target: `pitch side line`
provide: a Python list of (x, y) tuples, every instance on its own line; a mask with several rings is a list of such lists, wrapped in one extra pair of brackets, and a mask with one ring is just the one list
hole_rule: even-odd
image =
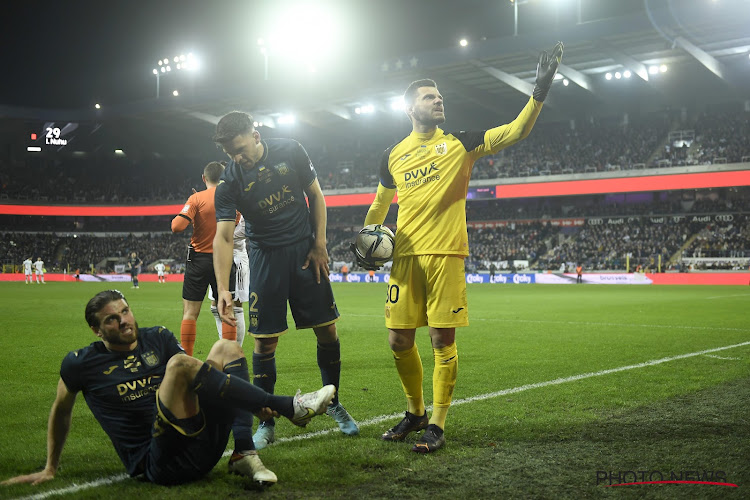
[[(594, 372), (589, 372), (568, 377), (559, 378), (543, 382), (528, 384), (512, 388), (456, 400), (452, 402), (452, 406), (456, 406), (522, 392), (532, 389), (547, 387), (625, 371), (657, 365), (673, 361), (694, 357), (750, 345), (750, 340), (746, 342), (679, 355), (667, 357), (626, 366)], [(53, 496), (79, 492), (83, 490), (109, 484), (120, 482), (128, 478), (128, 474), (120, 474), (86, 483), (78, 484), (33, 495), (19, 498), (18, 500), (42, 500)], [(304, 440), (339, 432), (337, 428), (332, 428), (310, 433), (278, 439), (271, 447), (283, 443)], [(403, 413), (399, 412), (387, 415), (383, 415), (359, 422), (360, 427), (369, 426), (400, 417)], [(228, 456), (232, 451), (226, 451), (223, 456)], [(427, 406), (428, 411), (433, 407)]]

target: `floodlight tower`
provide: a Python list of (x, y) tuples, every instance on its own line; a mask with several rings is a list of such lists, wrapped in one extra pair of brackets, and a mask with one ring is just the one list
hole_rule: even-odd
[(266, 47), (264, 39), (259, 38), (257, 42), (260, 52), (264, 58), (264, 80), (268, 80), (269, 76), (268, 72), (269, 60), (268, 47)]
[(197, 70), (199, 65), (197, 60), (191, 52), (186, 55), (182, 54), (174, 57), (171, 64), (169, 58), (160, 59), (157, 64), (157, 68), (153, 68), (152, 72), (156, 78), (156, 98), (160, 98), (160, 78), (172, 73), (172, 65), (173, 63), (176, 71), (186, 70), (191, 71)]

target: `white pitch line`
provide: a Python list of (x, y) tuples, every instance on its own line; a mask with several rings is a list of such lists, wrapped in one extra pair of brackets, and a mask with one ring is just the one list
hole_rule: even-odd
[[(577, 375), (539, 382), (456, 400), (452, 402), (452, 406), (456, 406), (522, 392), (532, 389), (547, 387), (625, 371), (657, 365), (669, 362), (750, 345), (750, 341), (679, 355), (667, 357), (626, 366), (594, 372), (589, 372)], [(123, 481), (129, 477), (126, 473), (113, 476), (82, 484), (74, 484), (68, 487), (49, 491), (17, 499), (18, 500), (42, 500), (57, 495), (76, 493), (82, 490)], [(276, 446), (282, 443), (305, 440), (337, 432), (336, 427), (323, 430), (279, 439), (272, 446)], [(400, 412), (387, 415), (383, 415), (359, 422), (360, 427), (373, 425), (399, 417), (403, 414)], [(226, 451), (224, 456), (230, 455), (231, 451)], [(426, 408), (431, 410), (431, 405)]]
[(736, 294), (732, 295), (726, 295), (716, 296), (706, 297), (706, 299), (713, 299), (731, 297), (739, 297), (750, 296), (750, 294)]
[(722, 360), (740, 360), (743, 358), (733, 357), (724, 357), (710, 354), (706, 354), (705, 357)]
[(53, 496), (79, 492), (80, 491), (91, 488), (120, 482), (131, 477), (127, 474), (123, 473), (112, 476), (81, 484), (74, 484), (69, 487), (51, 490), (25, 497), (20, 498), (19, 500), (42, 500)]

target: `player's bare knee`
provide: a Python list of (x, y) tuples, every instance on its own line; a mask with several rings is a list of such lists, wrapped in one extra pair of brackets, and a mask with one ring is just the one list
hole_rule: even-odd
[(254, 353), (266, 355), (274, 353), (278, 344), (278, 337), (274, 337), (270, 338), (254, 338)]
[(415, 342), (415, 330), (396, 330), (390, 329), (388, 339), (389, 345), (392, 351), (403, 351), (411, 348)]
[(174, 356), (167, 362), (165, 376), (165, 378), (167, 374), (176, 377), (184, 376), (189, 378), (194, 377), (202, 363), (201, 361), (191, 356), (183, 355)]
[(233, 340), (219, 339), (212, 347), (207, 358), (207, 361), (212, 361), (220, 366), (244, 356), (244, 353), (239, 343)]
[(335, 323), (328, 326), (314, 328), (314, 332), (316, 336), (319, 343), (324, 344), (336, 342), (338, 338)]

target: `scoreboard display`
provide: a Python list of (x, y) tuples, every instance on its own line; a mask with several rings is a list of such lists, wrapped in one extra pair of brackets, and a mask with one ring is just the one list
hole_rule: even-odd
[(33, 122), (27, 124), (27, 138), (26, 145), (28, 151), (53, 153), (57, 152), (79, 150), (87, 150), (86, 138), (98, 129), (99, 125), (89, 122), (49, 121), (43, 122)]

